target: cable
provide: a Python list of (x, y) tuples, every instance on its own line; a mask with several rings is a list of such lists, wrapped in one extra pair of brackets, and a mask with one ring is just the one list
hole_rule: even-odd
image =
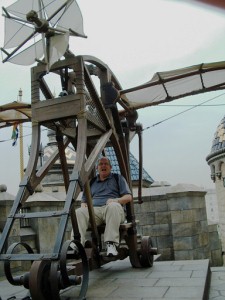
[(195, 105), (181, 112), (167, 118), (152, 125), (142, 129), (142, 131), (149, 129), (162, 123), (182, 114), (195, 108), (201, 106), (206, 103), (211, 101), (224, 95), (225, 95), (225, 93), (224, 93), (222, 94), (221, 94), (210, 99), (202, 102), (202, 103)]
[[(144, 128), (141, 130), (143, 131), (147, 130), (173, 118), (180, 115), (197, 107), (204, 106), (206, 106), (202, 104), (204, 104), (222, 96), (225, 95), (225, 93), (221, 94), (212, 98), (202, 102), (202, 103), (195, 105), (181, 112), (167, 118), (163, 120), (151, 125)], [(0, 140), (0, 143), (5, 142), (11, 141), (13, 139), (9, 138), (11, 139)], [(189, 105), (159, 105), (162, 106), (191, 106)], [(26, 135), (20, 136), (17, 138), (28, 137), (26, 136), (30, 136), (33, 134), (28, 134)], [(218, 105), (209, 105), (212, 106), (224, 106), (225, 104), (220, 104)], [(45, 131), (48, 129), (43, 129), (40, 131)]]
[[(29, 136), (33, 135), (32, 134), (31, 132), (30, 134), (22, 135), (24, 136), (19, 136), (18, 139), (23, 138)], [(11, 137), (10, 139), (0, 140), (0, 143), (5, 142), (7, 142), (12, 141)], [(47, 127), (46, 129), (42, 129), (41, 132), (48, 130)]]

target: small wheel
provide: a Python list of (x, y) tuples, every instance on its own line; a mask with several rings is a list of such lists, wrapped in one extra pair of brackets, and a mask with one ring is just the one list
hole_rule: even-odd
[(141, 245), (140, 258), (139, 256), (141, 266), (144, 267), (152, 267), (154, 259), (153, 258), (153, 254), (151, 250), (153, 245), (152, 242), (151, 238), (148, 236), (143, 236), (141, 240)]

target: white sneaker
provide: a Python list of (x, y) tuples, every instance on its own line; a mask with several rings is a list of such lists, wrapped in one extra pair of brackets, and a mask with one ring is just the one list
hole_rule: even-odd
[(118, 255), (118, 251), (117, 251), (115, 243), (107, 243), (107, 256), (116, 256)]
[(73, 242), (71, 242), (69, 246), (72, 250), (77, 250), (77, 247), (75, 243)]

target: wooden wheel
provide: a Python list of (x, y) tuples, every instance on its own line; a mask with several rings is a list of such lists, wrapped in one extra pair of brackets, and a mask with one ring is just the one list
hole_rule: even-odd
[(141, 247), (139, 259), (140, 259), (140, 263), (142, 267), (152, 267), (153, 265), (153, 258), (152, 245), (152, 241), (150, 237), (148, 236), (143, 236), (141, 240)]

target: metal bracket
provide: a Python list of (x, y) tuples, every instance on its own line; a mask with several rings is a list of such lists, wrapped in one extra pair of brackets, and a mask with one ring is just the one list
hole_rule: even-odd
[(80, 178), (79, 173), (78, 171), (74, 171), (71, 175), (70, 178), (70, 182), (77, 181), (80, 187), (81, 191), (83, 191), (83, 186)]
[(19, 187), (26, 187), (28, 191), (30, 194), (31, 196), (34, 192), (34, 190), (30, 184), (29, 179), (29, 177), (28, 176), (24, 176), (22, 180), (19, 185)]

